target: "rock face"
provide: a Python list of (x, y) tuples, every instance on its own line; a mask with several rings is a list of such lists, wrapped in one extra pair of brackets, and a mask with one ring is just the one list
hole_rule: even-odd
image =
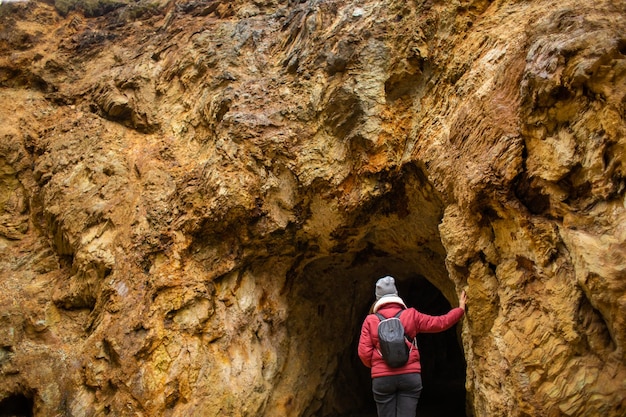
[(431, 359), (455, 344), (461, 359), (445, 355), (431, 374), (466, 385), (462, 409), (474, 416), (624, 416), (626, 409), (626, 1), (387, 1), (317, 0), (100, 2), (87, 12), (62, 1), (0, 4), (0, 407), (22, 416), (336, 416), (372, 412), (368, 374), (354, 352), (360, 325), (373, 299), (373, 284), (381, 275), (394, 274), (408, 303), (436, 314), (446, 311), (464, 288), (468, 294), (468, 314), (442, 350), (432, 343)]

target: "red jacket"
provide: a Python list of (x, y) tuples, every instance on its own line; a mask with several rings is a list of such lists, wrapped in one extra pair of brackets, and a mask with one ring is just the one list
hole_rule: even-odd
[[(421, 368), (419, 352), (415, 346), (411, 350), (407, 364), (398, 368), (391, 368), (386, 364), (381, 356), (377, 330), (380, 319), (374, 314), (370, 314), (365, 318), (362, 328), (358, 348), (358, 354), (363, 364), (371, 369), (371, 378), (393, 375), (421, 372)], [(408, 336), (413, 339), (418, 333), (435, 333), (449, 329), (461, 319), (464, 314), (464, 310), (460, 308), (455, 308), (443, 316), (432, 316), (421, 313), (413, 308), (408, 308), (401, 314), (400, 319)], [(377, 312), (387, 318), (392, 317), (404, 308), (400, 303), (382, 304)]]

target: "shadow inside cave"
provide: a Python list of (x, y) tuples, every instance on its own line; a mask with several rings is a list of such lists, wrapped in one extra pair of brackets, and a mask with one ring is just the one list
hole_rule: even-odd
[(0, 401), (0, 417), (33, 417), (33, 400), (30, 398), (22, 394), (14, 394)]

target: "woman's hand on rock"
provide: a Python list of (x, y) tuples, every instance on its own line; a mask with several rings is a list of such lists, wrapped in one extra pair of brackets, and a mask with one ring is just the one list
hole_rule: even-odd
[(459, 298), (459, 307), (464, 310), (466, 309), (466, 305), (467, 297), (465, 290), (464, 292), (463, 290)]

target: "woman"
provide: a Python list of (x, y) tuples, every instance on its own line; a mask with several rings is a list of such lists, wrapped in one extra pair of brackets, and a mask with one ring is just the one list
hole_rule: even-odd
[[(386, 364), (381, 354), (378, 336), (378, 325), (381, 319), (375, 314), (369, 314), (364, 321), (361, 332), (358, 349), (358, 353), (361, 360), (367, 367), (371, 368), (372, 389), (379, 417), (414, 417), (422, 388), (420, 356), (416, 345), (411, 345), (408, 362), (401, 367), (393, 368)], [(399, 311), (404, 310), (399, 317), (407, 336), (413, 340), (418, 333), (433, 333), (447, 330), (458, 322), (464, 314), (467, 294), (463, 291), (459, 299), (459, 307), (451, 310), (447, 314), (440, 316), (432, 316), (421, 313), (413, 308), (407, 308), (404, 302), (398, 295), (393, 277), (387, 276), (377, 280), (375, 291), (376, 300), (371, 313), (378, 313), (387, 318), (394, 317)]]

